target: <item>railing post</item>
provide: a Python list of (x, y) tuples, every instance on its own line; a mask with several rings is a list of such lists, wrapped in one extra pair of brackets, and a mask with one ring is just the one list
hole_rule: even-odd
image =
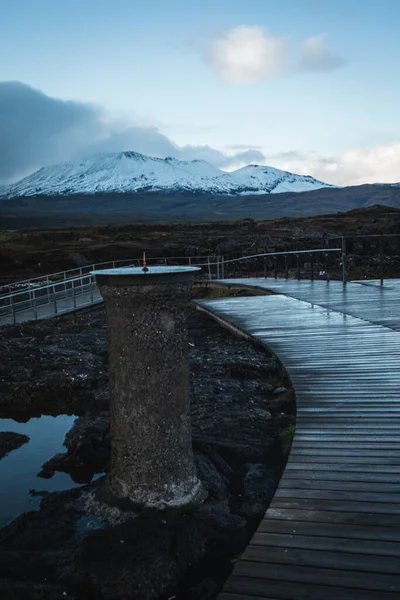
[(212, 278), (211, 273), (210, 256), (206, 257), (208, 258), (208, 275), (210, 281)]
[(383, 239), (381, 236), (379, 246), (379, 261), (380, 281), (380, 285), (383, 286), (384, 277), (383, 270)]
[(93, 276), (90, 276), (89, 283), (90, 281), (90, 294), (91, 304), (93, 304), (94, 300), (94, 283)]
[(222, 254), (221, 259), (221, 268), (222, 274), (222, 278), (223, 280), (225, 276), (224, 267), (224, 257)]
[(288, 260), (288, 256), (285, 254), (284, 258), (285, 262), (285, 275), (286, 279), (289, 279), (289, 275)]
[(346, 245), (346, 239), (343, 235), (342, 240), (342, 272), (343, 284), (346, 285), (347, 283), (347, 266)]
[(12, 321), (15, 326), (16, 323), (16, 314), (14, 302), (12, 294), (10, 297), (10, 303), (12, 314)]
[(314, 281), (314, 254), (312, 251), (310, 259), (311, 269), (311, 281)]
[(296, 256), (297, 273), (297, 279), (300, 280), (300, 257), (298, 253)]
[(35, 318), (35, 320), (38, 320), (38, 316), (36, 304), (36, 296), (34, 288), (32, 291), (32, 306)]
[(275, 255), (274, 256), (273, 262), (274, 264), (274, 278), (277, 279), (277, 259)]
[(75, 312), (76, 310), (76, 288), (75, 281), (72, 281), (73, 299), (73, 306)]
[[(327, 284), (329, 281), (328, 262), (328, 257), (329, 253), (325, 252), (324, 255), (325, 268), (326, 278)], [(327, 244), (329, 248), (329, 243), (327, 243)]]
[(219, 281), (220, 277), (220, 269), (219, 256), (217, 256), (217, 268), (216, 266), (217, 272), (217, 278)]
[(53, 285), (53, 297), (54, 311), (56, 316), (58, 312), (57, 309), (57, 302), (56, 298), (55, 285)]

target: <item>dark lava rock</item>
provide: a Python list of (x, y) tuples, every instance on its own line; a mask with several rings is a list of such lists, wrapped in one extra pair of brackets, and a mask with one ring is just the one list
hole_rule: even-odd
[(275, 492), (277, 479), (279, 475), (276, 468), (261, 464), (250, 464), (245, 465), (246, 471), (243, 480), (243, 495), (241, 505), (239, 511), (245, 518), (259, 518), (265, 511), (265, 506), (268, 506)]
[(97, 413), (90, 413), (76, 419), (72, 428), (65, 436), (64, 444), (67, 448), (67, 454), (58, 454), (42, 465), (42, 470), (38, 475), (44, 478), (51, 478), (55, 471), (59, 471), (69, 473), (74, 481), (80, 483), (89, 483), (96, 473), (102, 473), (108, 471), (111, 452), (109, 428), (109, 414), (107, 410)]
[(22, 434), (11, 432), (0, 432), (0, 459), (4, 458), (5, 456), (13, 450), (17, 449), (29, 441), (30, 438), (27, 436)]
[[(52, 331), (48, 324), (41, 321), (37, 323), (3, 328), (4, 349), (0, 366), (0, 416), (24, 419), (25, 415), (58, 414), (62, 413), (81, 414), (88, 408), (107, 408), (107, 397), (102, 397), (102, 393), (107, 386), (108, 377), (105, 321), (104, 316), (91, 323), (90, 331), (74, 331), (79, 325), (70, 319), (57, 320)], [(80, 327), (88, 328), (88, 323), (82, 323), (82, 315), (79, 319)], [(57, 331), (57, 324), (59, 329), (64, 328), (70, 331)]]

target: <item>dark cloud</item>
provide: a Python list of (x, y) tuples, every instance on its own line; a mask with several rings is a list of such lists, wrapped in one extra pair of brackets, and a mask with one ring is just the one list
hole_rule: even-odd
[(49, 97), (39, 91), (19, 82), (0, 82), (0, 181), (14, 178), (50, 162), (57, 162), (61, 160), (68, 160), (70, 153), (74, 152), (83, 142), (85, 138), (95, 135), (98, 125), (99, 111), (96, 107), (75, 102), (61, 100)]
[(130, 150), (161, 157), (172, 156), (182, 160), (203, 159), (221, 168), (230, 168), (251, 162), (264, 162), (265, 156), (258, 149), (249, 149), (229, 155), (208, 146), (179, 146), (156, 128), (112, 122), (109, 115), (102, 108), (89, 104), (62, 100), (50, 97), (40, 91), (20, 82), (0, 82), (0, 183), (8, 183), (26, 175), (43, 166), (60, 162), (78, 160), (86, 156), (102, 152), (114, 152)]

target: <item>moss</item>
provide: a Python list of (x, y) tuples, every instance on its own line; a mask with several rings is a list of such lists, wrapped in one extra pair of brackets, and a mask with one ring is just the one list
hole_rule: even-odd
[(281, 446), (283, 456), (286, 458), (289, 456), (295, 432), (295, 425), (289, 425), (281, 431), (279, 435)]

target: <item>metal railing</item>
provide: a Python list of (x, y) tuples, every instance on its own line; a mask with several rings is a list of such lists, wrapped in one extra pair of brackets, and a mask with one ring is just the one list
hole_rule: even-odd
[[(367, 234), (342, 236), (340, 239), (342, 250), (342, 279), (344, 283), (348, 282), (350, 269), (351, 269), (354, 276), (354, 267), (350, 264), (355, 257), (367, 258), (376, 258), (376, 272), (369, 264), (369, 271), (373, 270), (375, 275), (380, 281), (380, 285), (383, 286), (384, 279), (387, 278), (387, 272), (385, 273), (385, 262), (387, 263), (388, 258), (385, 254), (385, 246), (389, 242), (389, 238), (400, 238), (400, 234)], [(368, 252), (357, 255), (352, 248), (353, 245), (364, 241), (362, 240), (371, 240), (372, 247), (368, 248)], [(361, 268), (360, 279), (362, 279), (362, 266)], [(398, 264), (398, 253), (395, 258)], [(356, 278), (352, 277), (353, 281)]]
[[(70, 269), (23, 280), (14, 283), (4, 284), (0, 285), (0, 299), (4, 296), (20, 289), (38, 288), (42, 286), (74, 279), (86, 275), (95, 270), (120, 267), (139, 266), (143, 263), (141, 258), (132, 258), (130, 259), (123, 259), (90, 264)], [(190, 262), (195, 259), (188, 257), (176, 257), (172, 256), (167, 258), (163, 257), (148, 258), (147, 261), (150, 264), (168, 264), (172, 261), (180, 261), (185, 260)], [(208, 256), (198, 256), (196, 260), (206, 259)]]
[[(11, 291), (0, 296), (0, 324), (13, 324), (30, 320), (37, 320), (75, 311), (103, 302), (96, 285), (95, 275), (82, 272), (83, 267), (46, 276), (42, 283), (35, 278), (10, 285)], [(237, 265), (242, 265), (247, 276), (251, 277), (260, 275), (260, 260), (262, 264), (262, 276), (269, 274), (279, 277), (278, 260), (283, 258), (285, 262), (285, 276), (289, 277), (291, 273), (289, 259), (296, 259), (296, 275), (299, 280), (305, 274), (300, 267), (300, 256), (310, 256), (310, 273), (305, 273), (314, 280), (314, 266), (318, 264), (314, 259), (315, 255), (321, 255), (325, 257), (330, 253), (342, 253), (342, 248), (321, 248), (319, 249), (260, 253), (243, 257), (229, 258), (225, 256), (215, 255), (204, 257), (185, 257), (155, 258), (146, 260), (149, 266), (163, 264), (168, 265), (180, 263), (202, 267), (202, 271), (196, 277), (209, 280), (242, 277), (242, 269), (238, 274)], [(122, 263), (128, 266), (141, 266), (141, 259), (130, 259), (123, 261), (111, 261), (85, 267), (93, 271), (109, 267), (114, 268)], [(69, 274), (79, 272), (78, 276), (70, 277)], [(249, 266), (256, 264), (255, 270)], [(329, 275), (325, 278), (329, 281)]]

